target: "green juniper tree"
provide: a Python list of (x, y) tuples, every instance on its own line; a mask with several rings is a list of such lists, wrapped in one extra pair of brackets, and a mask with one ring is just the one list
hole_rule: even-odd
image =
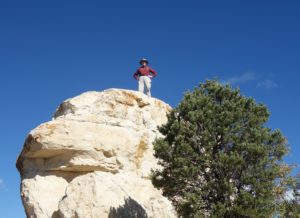
[(288, 151), (287, 142), (279, 130), (273, 131), (265, 126), (270, 114), (264, 105), (256, 103), (252, 98), (248, 98), (242, 95), (239, 90), (232, 89), (229, 85), (223, 85), (215, 81), (207, 81), (190, 92), (186, 93), (182, 101), (168, 116), (168, 122), (159, 128), (160, 132), (166, 137), (155, 140), (154, 146), (155, 154), (162, 168), (153, 172), (152, 181), (155, 186), (162, 189), (164, 194), (172, 201), (180, 217), (226, 217), (230, 218), (239, 217), (271, 217), (275, 212), (277, 206), (276, 200), (285, 193), (282, 182), (287, 176), (290, 168), (281, 160)]

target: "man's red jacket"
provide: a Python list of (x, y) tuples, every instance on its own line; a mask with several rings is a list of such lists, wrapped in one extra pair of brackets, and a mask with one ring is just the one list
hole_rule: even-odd
[(136, 80), (137, 80), (139, 76), (151, 76), (153, 79), (156, 75), (157, 77), (157, 72), (155, 70), (148, 66), (141, 66), (141, 67), (137, 69), (137, 71), (133, 74), (135, 75), (133, 75)]

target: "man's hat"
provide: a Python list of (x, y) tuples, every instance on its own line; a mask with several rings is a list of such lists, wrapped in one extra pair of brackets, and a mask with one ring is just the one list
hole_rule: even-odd
[(148, 65), (148, 60), (146, 58), (142, 58), (139, 63), (142, 64), (144, 62), (146, 62)]

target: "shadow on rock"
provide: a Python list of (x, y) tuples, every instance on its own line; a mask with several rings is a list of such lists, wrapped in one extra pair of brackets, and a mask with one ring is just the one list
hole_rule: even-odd
[(145, 210), (138, 202), (133, 199), (129, 197), (130, 198), (125, 199), (125, 204), (120, 206), (117, 208), (111, 207), (110, 210), (108, 217), (109, 218), (148, 218), (148, 216)]

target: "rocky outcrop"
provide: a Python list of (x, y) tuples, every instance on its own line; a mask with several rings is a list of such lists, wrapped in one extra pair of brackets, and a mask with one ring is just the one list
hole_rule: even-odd
[(157, 161), (154, 157), (152, 144), (156, 137), (161, 137), (156, 127), (167, 121), (166, 114), (171, 110), (170, 106), (158, 100), (137, 92), (117, 89), (110, 89), (102, 92), (87, 92), (62, 103), (57, 110), (52, 121), (42, 124), (30, 132), (25, 142), (24, 147), (17, 161), (17, 167), (21, 175), (21, 195), (27, 216), (31, 218), (98, 218), (107, 217), (111, 218), (122, 217), (152, 217), (159, 218), (176, 217), (171, 203), (158, 190), (154, 188), (149, 178), (150, 170), (158, 167)]

